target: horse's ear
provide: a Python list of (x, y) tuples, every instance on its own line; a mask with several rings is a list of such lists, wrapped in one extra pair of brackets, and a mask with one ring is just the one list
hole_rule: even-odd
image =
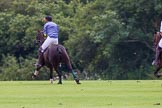
[(37, 32), (42, 33), (43, 33), (43, 30), (37, 30)]

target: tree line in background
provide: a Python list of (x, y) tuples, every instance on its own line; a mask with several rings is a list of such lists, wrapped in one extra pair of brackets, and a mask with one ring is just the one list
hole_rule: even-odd
[[(53, 21), (57, 23), (60, 27), (59, 42), (67, 48), (73, 67), (80, 72), (80, 77), (83, 79), (106, 79), (110, 80), (115, 79), (154, 79), (153, 73), (154, 69), (151, 63), (154, 58), (154, 52), (152, 48), (152, 40), (155, 30), (159, 31), (160, 25), (160, 15), (162, 12), (162, 4), (161, 0), (122, 0), (1, 0), (0, 3), (0, 74), (0, 80), (31, 80), (31, 74), (34, 70), (34, 64), (37, 59), (37, 53), (38, 47), (34, 42), (36, 33), (38, 29), (41, 30), (43, 26), (42, 18), (47, 15), (51, 15), (53, 17)], [(48, 79), (48, 71), (45, 67), (41, 72), (40, 79)]]

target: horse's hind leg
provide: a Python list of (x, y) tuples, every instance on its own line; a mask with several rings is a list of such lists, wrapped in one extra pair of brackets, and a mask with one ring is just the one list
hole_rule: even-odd
[(65, 63), (67, 64), (67, 65), (72, 74), (73, 77), (77, 84), (81, 84), (79, 81), (79, 79), (76, 75), (73, 69), (72, 68), (70, 61), (69, 61)]
[(79, 81), (79, 79), (75, 74), (74, 70), (72, 68), (69, 57), (67, 53), (65, 47), (64, 49), (63, 47), (62, 51), (61, 55), (62, 53), (62, 58), (65, 64), (67, 65), (73, 76), (73, 77), (77, 84), (81, 84)]
[(55, 66), (55, 69), (58, 75), (59, 79), (59, 80), (58, 84), (62, 84), (62, 72), (59, 68), (58, 70), (58, 66)]
[(59, 70), (58, 72), (59, 80), (58, 84), (62, 84), (62, 71)]
[(53, 83), (53, 67), (50, 67), (50, 81), (52, 85)]
[(74, 70), (71, 70), (72, 72), (73, 77), (77, 84), (81, 84), (78, 77), (76, 77)]

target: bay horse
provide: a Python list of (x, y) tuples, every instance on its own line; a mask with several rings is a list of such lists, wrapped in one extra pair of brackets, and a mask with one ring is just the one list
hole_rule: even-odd
[[(162, 67), (162, 54), (161, 52), (158, 60), (158, 64), (154, 66), (156, 67), (154, 74), (154, 75), (159, 78), (160, 77), (162, 76), (162, 72), (161, 74), (159, 71)], [(153, 45), (155, 53), (156, 51), (157, 46), (158, 48), (158, 44), (160, 40), (162, 37), (160, 33), (161, 32), (155, 32), (153, 38)]]
[[(58, 84), (62, 84), (62, 73), (59, 69), (59, 67), (61, 63), (65, 63), (67, 66), (70, 72), (72, 73), (73, 77), (77, 84), (82, 84), (79, 81), (79, 80), (74, 71), (71, 64), (70, 59), (66, 50), (64, 46), (60, 44), (56, 45), (55, 44), (51, 44), (45, 51), (43, 54), (43, 61), (42, 66), (38, 67), (36, 67), (36, 69), (32, 77), (34, 78), (38, 76), (39, 72), (39, 69), (40, 71), (41, 67), (46, 66), (50, 69), (50, 80), (52, 84), (53, 82), (53, 70), (54, 68), (57, 74), (58, 74), (59, 80)], [(37, 33), (36, 37), (36, 41), (39, 45), (39, 47), (42, 45), (45, 40), (44, 36), (42, 31), (38, 30)]]

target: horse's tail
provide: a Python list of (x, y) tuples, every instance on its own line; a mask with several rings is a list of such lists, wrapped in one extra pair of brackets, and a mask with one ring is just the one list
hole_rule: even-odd
[(61, 58), (62, 62), (63, 62), (67, 65), (70, 70), (72, 70), (72, 67), (69, 56), (64, 46), (60, 45), (59, 44), (58, 48), (61, 54)]
[(48, 57), (49, 63), (55, 67), (57, 67), (57, 65), (58, 65), (60, 61), (60, 57), (58, 52), (57, 45), (50, 45), (52, 46), (48, 47)]
[(60, 45), (51, 45), (48, 50), (49, 50), (49, 56), (48, 54), (49, 60), (49, 62), (54, 66), (56, 66), (63, 62), (64, 63), (67, 65), (70, 70), (72, 70), (72, 68), (69, 57), (66, 50), (64, 46)]

